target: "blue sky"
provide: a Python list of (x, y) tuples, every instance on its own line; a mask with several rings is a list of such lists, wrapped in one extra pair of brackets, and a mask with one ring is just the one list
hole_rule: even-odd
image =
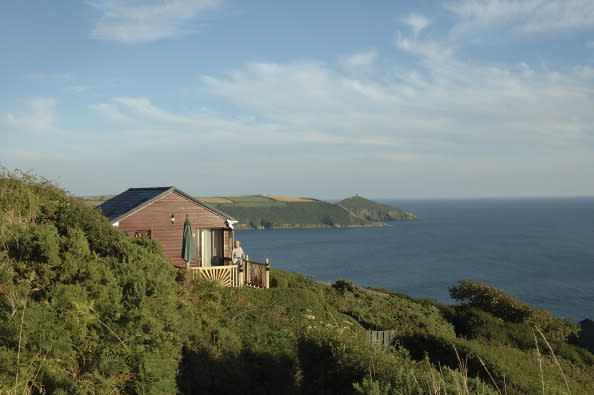
[(129, 1), (102, 0), (58, 1), (1, 1), (0, 10), (0, 164), (9, 169), (29, 169), (58, 183), (75, 195), (116, 194), (130, 187), (174, 185), (193, 195), (271, 194), (334, 199), (358, 194), (378, 198), (495, 197), (507, 196), (594, 196), (594, 0), (569, 0), (321, 1), (235, 1), (213, 0)]

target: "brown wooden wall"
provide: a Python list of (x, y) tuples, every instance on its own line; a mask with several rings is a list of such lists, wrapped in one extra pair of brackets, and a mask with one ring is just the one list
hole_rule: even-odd
[(226, 230), (225, 229), (223, 238), (224, 240), (224, 245), (223, 250), (225, 258), (226, 257), (231, 257), (232, 253), (234, 238), (234, 234), (233, 230)]
[[(197, 235), (198, 229), (228, 229), (224, 218), (199, 205), (183, 196), (173, 192), (152, 203), (133, 214), (125, 218), (119, 222), (119, 229), (126, 234), (133, 238), (136, 231), (150, 230), (152, 239), (158, 240), (163, 246), (165, 254), (175, 266), (185, 267), (186, 263), (181, 257), (184, 221), (187, 214), (191, 223), (193, 232)], [(224, 245), (223, 249), (225, 256), (230, 256), (232, 247), (233, 231), (224, 232)], [(171, 213), (175, 215), (176, 221), (172, 224), (170, 220)], [(194, 262), (199, 260), (199, 255)]]

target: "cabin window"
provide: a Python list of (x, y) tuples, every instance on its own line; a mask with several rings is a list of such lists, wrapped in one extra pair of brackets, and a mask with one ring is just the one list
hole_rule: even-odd
[(140, 238), (151, 239), (151, 230), (137, 230), (136, 232), (135, 230), (134, 237), (136, 238)]

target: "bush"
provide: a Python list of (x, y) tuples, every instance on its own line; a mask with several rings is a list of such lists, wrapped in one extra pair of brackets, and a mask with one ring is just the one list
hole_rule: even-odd
[(537, 327), (545, 333), (549, 339), (565, 341), (571, 336), (575, 336), (579, 331), (579, 327), (567, 320), (554, 318), (550, 312), (522, 303), (512, 296), (502, 291), (482, 283), (475, 283), (469, 280), (462, 280), (457, 286), (449, 287), (450, 294), (453, 299), (461, 301), (467, 305), (476, 307), (490, 313), (494, 316), (509, 322), (522, 323), (526, 323)]
[(315, 290), (319, 289), (320, 285), (313, 281), (311, 277), (306, 277), (300, 273), (290, 272), (274, 269), (270, 269), (270, 281), (272, 287), (283, 288), (299, 288)]
[(341, 279), (339, 279), (331, 286), (339, 292), (343, 294), (347, 293), (358, 294), (359, 294), (359, 290), (358, 289), (352, 282)]
[[(418, 360), (422, 360), (427, 356), (432, 363), (455, 369), (463, 365), (467, 371), (468, 377), (478, 377), (484, 382), (497, 387), (499, 393), (542, 393), (541, 379), (544, 381), (547, 393), (586, 393), (594, 388), (592, 383), (586, 383), (589, 373), (564, 365), (565, 373), (560, 370), (552, 358), (541, 355), (540, 364), (538, 355), (532, 352), (524, 352), (508, 346), (496, 345), (486, 345), (478, 342), (461, 339), (446, 339), (429, 335), (413, 335), (400, 337), (400, 343), (410, 351), (412, 357)], [(568, 381), (569, 391), (566, 386), (565, 379), (568, 373), (575, 376), (574, 380)], [(579, 381), (585, 384), (585, 388), (577, 385)]]
[(0, 200), (3, 210), (0, 225), (0, 364), (0, 387), (40, 393), (101, 393), (105, 392), (134, 393), (151, 391), (169, 393), (176, 391), (175, 374), (180, 354), (181, 343), (175, 272), (170, 263), (155, 246), (139, 245), (113, 228), (104, 217), (82, 203), (67, 196), (65, 192), (46, 180), (25, 174), (4, 172), (0, 177)]

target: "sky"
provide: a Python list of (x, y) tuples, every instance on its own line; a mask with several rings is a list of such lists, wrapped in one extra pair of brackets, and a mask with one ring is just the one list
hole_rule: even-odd
[(104, 0), (73, 1), (0, 1), (0, 165), (10, 170), (22, 169), (53, 180), (74, 195), (114, 195), (131, 187), (174, 186), (195, 196), (263, 194), (339, 199), (357, 194), (372, 198), (521, 197), (594, 196), (594, 0), (522, 0), (362, 1)]

